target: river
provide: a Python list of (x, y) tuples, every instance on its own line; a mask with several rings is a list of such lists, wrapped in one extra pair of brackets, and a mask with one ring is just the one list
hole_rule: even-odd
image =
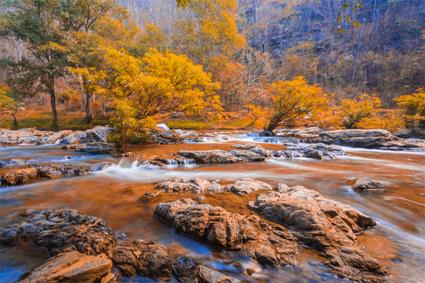
[[(114, 230), (128, 234), (129, 238), (151, 240), (192, 256), (207, 265), (245, 280), (253, 282), (260, 280), (279, 282), (347, 282), (328, 273), (326, 268), (320, 264), (316, 254), (306, 251), (302, 252), (299, 257), (300, 267), (279, 270), (269, 269), (260, 271), (255, 278), (245, 276), (236, 268), (237, 264), (256, 265), (247, 259), (234, 254), (215, 249), (177, 233), (154, 218), (153, 212), (157, 203), (194, 195), (182, 194), (163, 194), (150, 200), (144, 197), (145, 193), (154, 191), (156, 182), (178, 176), (193, 177), (204, 177), (211, 180), (219, 179), (224, 182), (245, 178), (253, 178), (273, 184), (284, 183), (291, 186), (300, 185), (320, 192), (325, 197), (348, 204), (374, 218), (379, 225), (359, 236), (360, 243), (368, 253), (377, 259), (391, 274), (395, 282), (424, 282), (425, 274), (425, 153), (344, 148), (346, 155), (334, 160), (315, 160), (309, 159), (285, 160), (276, 158), (257, 163), (239, 163), (235, 164), (171, 166), (160, 168), (143, 165), (132, 159), (115, 159), (107, 155), (92, 155), (62, 150), (59, 146), (1, 147), (0, 152), (1, 159), (14, 159), (37, 160), (43, 162), (69, 162), (81, 164), (92, 164), (106, 161), (115, 163), (91, 176), (60, 179), (20, 186), (0, 189), (0, 226), (7, 224), (15, 213), (25, 209), (72, 208), (88, 214), (103, 218)], [(130, 149), (139, 153), (138, 159), (149, 159), (160, 156), (167, 157), (180, 150), (232, 149), (234, 144), (257, 141), (267, 148), (279, 149), (283, 146), (275, 139), (256, 140), (248, 136), (234, 135), (229, 137), (219, 137), (199, 143), (189, 143), (174, 145), (156, 145), (138, 146)], [(16, 282), (20, 276), (42, 262), (48, 255), (30, 244), (11, 248), (0, 247), (0, 282)], [(247, 207), (248, 201), (255, 200), (256, 192), (243, 197), (227, 193), (205, 195), (207, 203), (221, 206), (229, 211), (245, 214), (253, 213)], [(352, 190), (351, 186), (357, 178), (368, 177), (386, 182), (388, 189), (383, 192), (358, 193)], [(123, 278), (124, 282), (150, 282), (143, 278)]]

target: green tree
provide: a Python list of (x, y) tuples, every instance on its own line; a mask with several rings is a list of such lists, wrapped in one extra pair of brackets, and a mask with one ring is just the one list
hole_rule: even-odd
[[(121, 34), (124, 35), (127, 31), (124, 24), (120, 22), (128, 19), (125, 12), (116, 4), (112, 1), (108, 0), (75, 0), (73, 1), (65, 1), (62, 8), (61, 16), (63, 20), (65, 28), (70, 31), (68, 36), (64, 43), (67, 50), (68, 70), (74, 77), (84, 95), (84, 99), (83, 104), (85, 112), (85, 119), (86, 123), (91, 123), (93, 118), (91, 106), (91, 101), (96, 90), (96, 82), (103, 77), (103, 73), (96, 71), (102, 63), (102, 58), (99, 50), (99, 46), (117, 44), (115, 37), (108, 30), (115, 28), (117, 32), (124, 30)], [(123, 36), (124, 40), (128, 39)]]
[(32, 86), (34, 93), (43, 92), (50, 94), (50, 101), (52, 112), (52, 129), (59, 129), (56, 105), (56, 95), (55, 83), (58, 78), (64, 75), (66, 64), (66, 52), (62, 45), (64, 34), (62, 23), (59, 17), (61, 9), (61, 1), (49, 0), (22, 0), (20, 1), (8, 1), (8, 5), (5, 12), (1, 14), (0, 21), (2, 36), (10, 36), (24, 41), (28, 56), (24, 57), (20, 61), (16, 62), (9, 60), (4, 60), (3, 65), (13, 69), (18, 73), (16, 82)]

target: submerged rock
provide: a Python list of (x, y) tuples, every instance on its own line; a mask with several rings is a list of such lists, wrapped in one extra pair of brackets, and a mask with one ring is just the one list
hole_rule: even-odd
[(200, 204), (190, 199), (181, 199), (173, 202), (161, 203), (155, 208), (155, 215), (162, 220), (170, 224), (178, 231), (192, 236), (227, 250), (238, 251), (256, 260), (263, 265), (279, 266), (295, 264), (295, 256), (297, 253), (297, 244), (294, 237), (279, 226), (266, 223), (258, 217), (253, 215), (249, 216), (228, 212), (222, 208), (205, 204)]
[(355, 281), (368, 282), (384, 281), (388, 273), (382, 267), (378, 262), (363, 252), (357, 240), (356, 234), (361, 232), (368, 228), (377, 225), (374, 220), (347, 205), (325, 198), (316, 191), (309, 190), (301, 186), (291, 187), (280, 185), (277, 192), (269, 192), (258, 196), (255, 202), (250, 203), (251, 208), (267, 219), (287, 226), (299, 240), (320, 252), (327, 259), (325, 263), (338, 275)]
[(107, 138), (109, 134), (112, 130), (112, 128), (103, 126), (97, 126), (92, 129), (91, 129), (84, 131), (76, 131), (69, 135), (61, 139), (56, 141), (55, 143), (62, 144), (71, 144), (94, 143), (107, 143)]
[(386, 190), (386, 183), (381, 181), (374, 180), (369, 178), (360, 178), (362, 179), (358, 179), (353, 186), (353, 189), (360, 192), (369, 191)]
[(62, 253), (48, 260), (40, 266), (36, 268), (28, 274), (24, 276), (19, 282), (24, 283), (34, 283), (57, 282), (72, 282), (91, 283), (100, 282), (104, 283), (115, 282), (115, 276), (112, 272), (112, 261), (104, 255), (92, 256), (87, 255), (74, 251)]

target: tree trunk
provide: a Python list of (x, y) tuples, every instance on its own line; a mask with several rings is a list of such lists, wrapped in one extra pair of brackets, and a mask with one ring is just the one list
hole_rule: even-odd
[(54, 87), (54, 81), (51, 85), (49, 90), (52, 113), (52, 129), (55, 131), (59, 130), (58, 118), (56, 106), (56, 95)]
[(14, 113), (12, 114), (13, 118), (13, 129), (17, 130), (19, 126), (16, 115), (16, 113)]
[(85, 111), (85, 120), (87, 124), (90, 124), (92, 122), (93, 118), (93, 117), (90, 104), (91, 94), (90, 94), (86, 92), (85, 97), (85, 103), (84, 107)]
[(281, 119), (280, 115), (276, 115), (274, 116), (273, 116), (268, 125), (266, 129), (268, 131), (273, 132), (274, 129), (278, 126), (281, 121)]

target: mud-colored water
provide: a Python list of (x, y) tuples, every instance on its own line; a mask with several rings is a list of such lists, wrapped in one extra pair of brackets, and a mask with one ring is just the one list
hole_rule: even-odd
[[(320, 161), (307, 159), (290, 161), (286, 160), (270, 159), (260, 163), (249, 163), (160, 168), (149, 168), (131, 160), (114, 160), (104, 155), (87, 155), (62, 150), (56, 147), (18, 147), (0, 149), (1, 159), (35, 159), (47, 162), (63, 162), (64, 156), (69, 156), (65, 162), (88, 163), (114, 161), (116, 165), (108, 167), (92, 176), (54, 180), (0, 190), (0, 226), (7, 224), (15, 213), (26, 208), (40, 209), (45, 208), (68, 207), (103, 218), (114, 230), (127, 233), (131, 239), (141, 238), (164, 244), (176, 251), (190, 254), (209, 266), (243, 279), (254, 282), (260, 280), (277, 282), (342, 281), (327, 272), (326, 268), (319, 263), (318, 255), (310, 251), (302, 252), (299, 257), (300, 269), (265, 270), (256, 274), (256, 278), (246, 277), (239, 271), (238, 264), (255, 264), (237, 255), (213, 249), (188, 237), (176, 233), (153, 217), (154, 208), (159, 202), (194, 196), (189, 194), (161, 194), (158, 198), (146, 199), (144, 194), (155, 190), (154, 186), (156, 182), (178, 176), (201, 176), (212, 180), (219, 179), (223, 182), (244, 178), (255, 178), (274, 184), (302, 185), (320, 192), (325, 196), (348, 204), (371, 216), (378, 222), (378, 226), (360, 236), (359, 241), (366, 251), (380, 261), (390, 272), (396, 282), (424, 282), (425, 274), (425, 153), (419, 153), (345, 149), (348, 155), (336, 160)], [(22, 274), (43, 261), (46, 257), (45, 253), (28, 244), (20, 247), (0, 248), (0, 282), (15, 282)], [(237, 141), (216, 141), (212, 143), (169, 145), (152, 145), (134, 148), (139, 154), (138, 159), (150, 159), (156, 157), (167, 157), (180, 150), (232, 149), (234, 144), (242, 142), (238, 137)], [(230, 211), (246, 214), (254, 213), (247, 209), (248, 201), (255, 199), (256, 193), (241, 197), (228, 193), (206, 195), (206, 203), (221, 206)], [(352, 182), (361, 177), (369, 177), (388, 182), (388, 191), (359, 194), (351, 189)], [(266, 144), (270, 148), (283, 148), (278, 144)], [(127, 279), (127, 281), (140, 282), (141, 278)]]

